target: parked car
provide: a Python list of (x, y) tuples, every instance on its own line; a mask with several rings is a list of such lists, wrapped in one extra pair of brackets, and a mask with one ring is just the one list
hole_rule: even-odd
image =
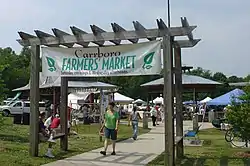
[[(3, 116), (18, 115), (16, 114), (30, 113), (30, 101), (22, 101), (18, 100), (20, 101), (14, 101), (10, 102), (6, 105), (0, 106), (0, 113), (1, 111)], [(45, 111), (45, 102), (39, 102), (39, 111)]]

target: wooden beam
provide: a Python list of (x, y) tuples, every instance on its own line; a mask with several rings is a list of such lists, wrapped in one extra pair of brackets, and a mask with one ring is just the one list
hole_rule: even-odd
[(171, 41), (171, 37), (166, 35), (164, 36), (163, 37), (163, 51), (164, 71), (164, 98), (164, 103), (165, 121), (164, 126), (165, 124), (165, 156), (164, 165), (173, 166), (175, 161), (174, 146), (174, 135), (173, 116), (173, 70), (172, 72), (173, 64), (173, 58), (171, 54), (171, 48), (172, 50)]
[(39, 81), (40, 61), (40, 46), (35, 45), (31, 47), (31, 52), (32, 54), (31, 59), (30, 86), (30, 131), (30, 155), (34, 157), (36, 157), (38, 156), (39, 146), (38, 147), (39, 141), (39, 134), (38, 136), (39, 130), (39, 96), (40, 98), (39, 91)]
[[(75, 37), (76, 35), (77, 40), (82, 41), (84, 40), (81, 38), (81, 34), (86, 34), (88, 33), (84, 31), (79, 28), (75, 27), (76, 26), (71, 26), (70, 28), (72, 32), (74, 35)], [(88, 47), (89, 43), (90, 42), (77, 42), (77, 44), (82, 45), (84, 47)], [(98, 45), (100, 44), (94, 43)]]
[(65, 136), (61, 138), (60, 145), (61, 149), (65, 151), (69, 150), (68, 149), (68, 117), (68, 78), (66, 77), (61, 77), (61, 101), (60, 103), (61, 107), (60, 111), (61, 127), (61, 132), (66, 134), (65, 135)]
[[(139, 34), (139, 32), (142, 33), (146, 33), (144, 31), (147, 29), (141, 24), (137, 21), (133, 21), (133, 24), (136, 31), (138, 31)], [(156, 37), (152, 38), (146, 38), (150, 41), (156, 40)]]
[[(58, 39), (59, 38), (57, 38), (54, 36), (50, 34), (43, 32), (39, 30), (34, 30), (34, 31), (36, 35), (39, 39), (38, 40), (42, 43), (46, 43), (46, 38), (50, 38), (54, 40), (57, 40), (58, 42), (58, 44), (45, 44), (43, 45), (49, 46), (56, 47), (60, 45), (59, 43), (60, 43)], [(38, 38), (34, 38), (34, 41), (35, 40)], [(29, 42), (30, 40), (30, 39), (28, 40)], [(32, 41), (31, 44), (32, 46)], [(41, 44), (36, 44), (39, 45)], [(32, 39), (33, 39), (32, 37), (31, 40)], [(35, 44), (34, 42), (33, 44)]]
[[(52, 30), (54, 34), (58, 39), (59, 37), (60, 43), (64, 43), (64, 42), (63, 36), (67, 35), (71, 35), (70, 34), (56, 28), (53, 28)], [(73, 47), (74, 43), (65, 43), (66, 44), (61, 44), (69, 48)]]
[(173, 42), (173, 46), (177, 46), (181, 48), (190, 48), (196, 46), (198, 43), (199, 41), (200, 43), (201, 39), (196, 39), (192, 40), (177, 40)]
[[(181, 17), (181, 21), (182, 27), (189, 27), (189, 24), (186, 17)], [(187, 36), (188, 36), (189, 40), (192, 40), (190, 41), (194, 40), (193, 37), (193, 35), (191, 31)]]
[(38, 38), (31, 38), (28, 40), (20, 40), (22, 39), (16, 40), (23, 46), (30, 46), (31, 44), (42, 45), (53, 45), (58, 44), (56, 45), (68, 43), (89, 42), (103, 42), (113, 40), (124, 40), (142, 38), (148, 38), (161, 37), (167, 33), (169, 32), (172, 36), (183, 36), (188, 34), (196, 28), (196, 26), (191, 26), (187, 28), (181, 27), (172, 27), (168, 29), (149, 29), (145, 30), (145, 33), (138, 33), (138, 31), (124, 31), (119, 33), (109, 32), (102, 33), (98, 36), (97, 36), (93, 34), (81, 34), (81, 40), (75, 36), (73, 35), (69, 35), (63, 36), (65, 42), (64, 43), (60, 43), (60, 39), (59, 41), (58, 38), (52, 37), (46, 37), (41, 40)]
[[(175, 88), (176, 106), (176, 136), (179, 137), (183, 137), (183, 115), (182, 108), (183, 110), (182, 97), (183, 92), (182, 79), (182, 71), (181, 52), (181, 48), (179, 47), (174, 47), (175, 69)], [(183, 139), (180, 140), (180, 141), (176, 143), (176, 151), (177, 159), (181, 159), (184, 155)]]
[(18, 33), (21, 38), (21, 39), (26, 40), (28, 40), (30, 38), (36, 38), (36, 36), (26, 33), (22, 32), (18, 32)]
[[(115, 33), (118, 33), (126, 31), (125, 29), (116, 23), (111, 23), (112, 28)], [(134, 43), (138, 43), (139, 39), (138, 38), (136, 39), (129, 39), (130, 42)]]
[[(95, 25), (90, 25), (92, 31), (95, 36), (101, 36), (102, 33), (106, 33), (106, 31), (105, 31), (99, 27)], [(111, 42), (115, 44), (116, 45), (120, 45), (121, 41), (122, 40), (117, 40), (119, 39), (115, 40), (108, 40)]]

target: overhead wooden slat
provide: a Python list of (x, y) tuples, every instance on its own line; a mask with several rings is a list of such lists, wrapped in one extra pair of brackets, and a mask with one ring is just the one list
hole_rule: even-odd
[(36, 38), (36, 36), (23, 32), (19, 31), (21, 32), (18, 32), (18, 33), (21, 38), (21, 39), (25, 40), (29, 40), (31, 38)]
[(201, 39), (195, 39), (193, 40), (180, 40), (174, 41), (174, 45), (177, 45), (181, 48), (189, 48), (193, 47), (198, 44), (199, 41), (200, 43)]
[[(82, 36), (80, 35), (84, 34), (88, 34), (88, 33), (79, 28), (75, 27), (76, 26), (71, 26), (70, 28), (72, 32), (77, 38), (79, 41), (83, 41)], [(88, 47), (88, 46), (90, 42), (77, 42), (77, 44), (79, 44), (83, 46), (84, 47)], [(105, 43), (102, 41), (100, 42), (92, 42), (98, 45), (102, 45)]]
[[(95, 36), (101, 36), (101, 34), (106, 32), (106, 31), (102, 29), (95, 25), (90, 25), (92, 31)], [(122, 40), (108, 40), (111, 42), (115, 44), (116, 45), (120, 45), (121, 41)]]
[[(53, 28), (52, 30), (55, 36), (61, 40), (59, 41), (63, 41), (60, 43), (64, 42), (64, 40), (63, 36), (70, 35), (70, 34), (56, 28)], [(64, 43), (66, 44), (61, 44), (63, 45), (70, 48), (73, 47), (74, 43)]]
[[(56, 37), (52, 35), (39, 30), (34, 30), (34, 31), (36, 35), (39, 39), (41, 43), (45, 43), (40, 45), (44, 45), (52, 47), (55, 47), (61, 45), (59, 44), (61, 42)], [(47, 43), (46, 38), (51, 38), (51, 40), (59, 41), (57, 42), (59, 43), (52, 44), (45, 44)], [(35, 38), (34, 39), (35, 41)]]
[(186, 28), (182, 27), (172, 27), (166, 30), (162, 29), (163, 30), (157, 29), (148, 29), (143, 32), (145, 33), (138, 33), (138, 31), (124, 31), (119, 33), (109, 32), (102, 33), (101, 36), (96, 36), (93, 34), (81, 34), (81, 38), (80, 39), (73, 35), (70, 35), (64, 36), (64, 43), (60, 43), (60, 39), (59, 41), (58, 38), (52, 37), (46, 37), (41, 40), (38, 38), (32, 38), (28, 40), (16, 40), (23, 46), (30, 46), (31, 44), (36, 45), (51, 45), (58, 44), (56, 45), (67, 43), (89, 42), (103, 42), (113, 40), (124, 40), (142, 38), (146, 38), (161, 37), (167, 33), (165, 32), (169, 32), (171, 36), (184, 36), (188, 34), (196, 28), (198, 26), (190, 26)]
[(51, 37), (55, 38), (56, 37), (52, 35), (39, 30), (34, 30), (34, 31), (36, 34), (38, 38), (42, 38)]
[(170, 28), (168, 28), (164, 21), (161, 19), (157, 19), (157, 25), (160, 30), (166, 30), (167, 34), (170, 35), (171, 33), (169, 31)]
[[(116, 23), (111, 23), (112, 28), (115, 33), (123, 32), (126, 31), (125, 29), (118, 24)], [(138, 38), (136, 39), (128, 39), (130, 42), (134, 43), (138, 43), (139, 39)]]
[(157, 19), (157, 25), (159, 29), (163, 30), (164, 29), (168, 29), (168, 28), (165, 23), (162, 19)]
[[(136, 31), (145, 31), (146, 29), (144, 26), (137, 21), (133, 21), (133, 24)], [(150, 41), (156, 40), (155, 36), (154, 38), (146, 38)]]
[[(181, 17), (181, 21), (182, 27), (189, 27), (189, 24), (186, 17)], [(193, 40), (193, 35), (191, 31), (187, 36), (188, 36), (189, 40)]]

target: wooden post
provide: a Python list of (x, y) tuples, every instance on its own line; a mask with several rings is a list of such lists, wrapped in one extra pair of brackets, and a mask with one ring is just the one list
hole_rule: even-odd
[(171, 166), (175, 165), (174, 159), (175, 161), (174, 147), (174, 143), (173, 139), (174, 135), (173, 126), (173, 70), (173, 58), (171, 54), (171, 50), (172, 48), (170, 38), (169, 36), (164, 35), (163, 38), (163, 51), (164, 71), (164, 102), (165, 108), (164, 106), (165, 118), (165, 156), (164, 165)]
[(55, 115), (56, 113), (56, 89), (57, 88), (53, 87), (53, 107), (52, 114), (50, 115)]
[(39, 134), (38, 136), (39, 128), (39, 120), (38, 122), (39, 116), (39, 100), (40, 96), (39, 91), (39, 81), (40, 61), (40, 46), (38, 45), (33, 45), (35, 46), (31, 46), (31, 53), (32, 53), (31, 57), (31, 61), (30, 80), (31, 80), (30, 85), (30, 155), (34, 157), (38, 156), (39, 146), (38, 147), (39, 139)]
[(60, 145), (62, 150), (67, 151), (68, 149), (68, 78), (66, 77), (61, 77), (61, 101), (60, 103), (61, 107), (60, 111), (61, 127), (61, 132), (66, 134), (65, 135), (65, 136), (61, 138)]
[[(174, 48), (175, 66), (175, 88), (176, 106), (176, 136), (180, 136), (183, 137), (183, 112), (182, 108), (183, 106), (182, 99), (182, 92), (183, 94), (182, 85), (182, 76), (181, 53), (181, 49), (180, 47), (176, 47)], [(182, 139), (177, 143), (176, 147), (176, 151), (177, 159), (179, 159), (183, 157), (184, 156), (183, 139)]]
[[(103, 124), (104, 116), (105, 109), (104, 106), (104, 99), (103, 101), (104, 94), (103, 89), (100, 89), (100, 116), (99, 120), (100, 124), (100, 128)], [(99, 139), (101, 143), (102, 141), (102, 137), (100, 134)]]
[(194, 87), (193, 92), (193, 103), (194, 101), (193, 108), (194, 113), (193, 116), (193, 130), (196, 131), (198, 127), (198, 121), (197, 106), (197, 101), (196, 94), (196, 90)]

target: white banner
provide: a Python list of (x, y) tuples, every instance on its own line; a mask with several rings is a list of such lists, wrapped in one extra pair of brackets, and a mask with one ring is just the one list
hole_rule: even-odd
[(99, 47), (85, 48), (76, 48), (42, 47), (42, 72), (44, 76), (58, 76), (73, 77), (84, 76), (88, 77), (119, 76), (146, 75), (151, 75), (160, 74), (161, 70), (161, 41), (152, 41), (143, 43), (122, 45), (118, 46)]

